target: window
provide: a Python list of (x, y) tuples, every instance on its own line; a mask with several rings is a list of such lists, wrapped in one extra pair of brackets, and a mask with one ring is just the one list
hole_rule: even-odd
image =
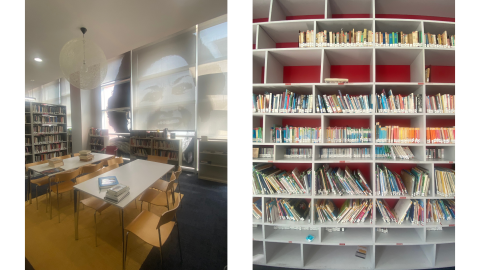
[(108, 129), (109, 134), (121, 134), (130, 133), (131, 125), (130, 117), (131, 113), (130, 104), (131, 99), (130, 96), (130, 79), (116, 84), (114, 83), (105, 85), (101, 87), (102, 109), (102, 129)]

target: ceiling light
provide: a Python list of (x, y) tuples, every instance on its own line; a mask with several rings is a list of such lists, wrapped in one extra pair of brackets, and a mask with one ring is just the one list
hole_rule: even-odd
[(44, 61), (40, 58), (34, 58), (34, 60), (38, 62), (41, 62)]

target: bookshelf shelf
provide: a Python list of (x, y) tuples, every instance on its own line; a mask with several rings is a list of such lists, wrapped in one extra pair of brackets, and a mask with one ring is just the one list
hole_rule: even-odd
[(138, 130), (131, 130), (130, 135), (130, 151), (131, 155), (137, 158), (147, 158), (147, 155), (161, 156), (165, 156), (169, 157), (168, 163), (173, 165), (182, 166), (182, 139), (177, 139), (161, 138), (162, 133), (156, 131)]
[[(411, 47), (326, 47), (298, 48), (298, 31), (312, 30), (316, 33), (322, 30), (332, 31), (365, 29), (377, 32), (414, 31), (455, 34), (454, 1), (436, 0), (438, 8), (432, 9), (428, 2), (409, 0), (396, 1), (362, 0), (328, 0), (324, 1), (302, 0), (254, 0), (253, 49), (253, 94), (282, 94), (287, 90), (303, 95), (334, 95), (340, 91), (351, 96), (377, 94), (392, 89), (394, 94), (405, 96), (412, 93), (422, 97), (423, 113), (363, 113), (359, 114), (301, 113), (253, 113), (253, 128), (263, 127), (263, 143), (252, 142), (254, 148), (273, 147), (274, 155), (270, 158), (253, 159), (254, 166), (260, 163), (272, 163), (284, 170), (291, 170), (295, 167), (314, 170), (325, 163), (332, 167), (355, 166), (365, 167), (368, 174), (366, 179), (372, 189), (376, 191), (375, 176), (377, 164), (381, 164), (398, 173), (403, 169), (419, 166), (429, 170), (430, 186), (428, 196), (372, 196), (295, 194), (251, 195), (262, 200), (262, 206), (273, 198), (299, 198), (314, 201), (322, 199), (337, 200), (368, 198), (374, 201), (382, 199), (397, 201), (403, 199), (418, 199), (426, 203), (426, 199), (456, 199), (436, 195), (434, 168), (438, 166), (455, 166), (455, 144), (426, 144), (426, 127), (455, 126), (455, 113), (440, 114), (426, 112), (426, 95), (448, 94), (455, 95), (455, 48)], [(254, 264), (306, 269), (416, 269), (455, 266), (455, 219), (439, 223), (413, 224), (407, 220), (401, 225), (383, 222), (379, 212), (374, 210), (372, 224), (368, 219), (363, 223), (319, 223), (313, 210), (309, 221), (295, 222), (288, 220), (277, 220), (274, 224), (255, 219)], [(420, 143), (376, 143), (374, 137), (372, 143), (326, 143), (326, 127), (359, 125), (371, 129), (373, 137), (376, 122), (381, 124), (420, 128)], [(270, 134), (271, 126), (322, 126), (322, 139), (320, 143), (273, 143)], [(321, 148), (369, 148), (373, 157), (360, 159), (350, 158), (320, 159)], [(415, 156), (412, 160), (391, 160), (375, 159), (375, 147), (385, 145), (408, 146)], [(284, 155), (289, 147), (307, 148), (312, 149), (312, 158), (300, 159), (285, 159)], [(443, 149), (446, 157), (442, 159), (428, 159), (426, 149)], [(363, 260), (354, 256), (358, 245), (367, 246), (367, 258)], [(338, 84), (324, 83), (325, 78), (348, 78), (350, 83)], [(425, 66), (431, 66), (430, 83), (425, 81)], [(345, 228), (345, 232), (329, 232), (324, 229), (333, 227)], [(316, 236), (314, 242), (306, 242), (305, 237), (309, 234)], [(426, 231), (433, 227), (442, 227), (443, 231)], [(388, 228), (388, 233), (377, 232), (376, 228)], [(285, 230), (289, 227), (297, 227), (303, 230)]]

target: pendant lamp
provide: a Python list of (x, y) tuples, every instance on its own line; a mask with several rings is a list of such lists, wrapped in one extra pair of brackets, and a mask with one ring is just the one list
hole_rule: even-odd
[(83, 38), (76, 38), (69, 41), (64, 45), (60, 53), (60, 65), (64, 78), (70, 82), (70, 84), (80, 89), (87, 90), (91, 90), (96, 88), (101, 85), (106, 75), (108, 66), (105, 55), (101, 48), (91, 40), (85, 38), (86, 28), (82, 27), (80, 29), (83, 34)]

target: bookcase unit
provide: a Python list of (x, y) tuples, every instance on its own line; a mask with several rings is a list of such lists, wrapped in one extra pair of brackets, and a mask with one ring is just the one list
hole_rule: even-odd
[[(455, 144), (426, 144), (426, 127), (455, 126), (455, 114), (426, 113), (425, 95), (455, 94), (455, 48), (403, 47), (332, 47), (298, 48), (298, 31), (315, 30), (341, 31), (339, 29), (366, 29), (374, 32), (415, 31), (455, 34), (454, 1), (401, 1), (363, 0), (359, 1), (337, 0), (314, 1), (310, 0), (253, 0), (253, 94), (262, 94), (267, 91), (279, 95), (287, 89), (298, 94), (307, 94), (316, 96), (320, 93), (329, 95), (336, 94), (340, 90), (351, 95), (371, 95), (392, 89), (394, 94), (420, 94), (423, 98), (423, 113), (362, 113), (358, 114), (300, 113), (253, 113), (253, 128), (263, 127), (263, 143), (253, 143), (253, 148), (273, 148), (273, 155), (269, 158), (255, 158), (252, 163), (272, 163), (280, 169), (289, 170), (298, 167), (300, 171), (311, 168), (313, 172), (323, 164), (362, 170), (372, 190), (376, 190), (375, 183), (376, 164), (382, 164), (394, 171), (420, 166), (430, 170), (430, 191), (427, 197), (376, 196), (295, 195), (282, 194), (268, 195), (253, 194), (254, 201), (261, 200), (262, 220), (253, 219), (253, 263), (260, 265), (307, 269), (419, 269), (455, 266), (455, 220), (427, 223), (423, 225), (384, 223), (375, 205), (376, 199), (386, 199), (394, 205), (401, 199), (422, 199), (425, 204), (427, 199), (446, 199), (435, 194), (434, 167), (455, 168)], [(384, 125), (396, 125), (420, 128), (421, 143), (393, 145), (409, 146), (415, 156), (415, 160), (376, 160), (374, 147), (391, 144), (375, 142), (375, 122)], [(372, 222), (358, 223), (318, 223), (313, 205), (318, 199), (331, 199), (340, 203), (347, 199), (360, 199), (371, 198), (375, 207)], [(265, 203), (273, 198), (298, 198), (307, 199), (311, 201), (310, 220), (298, 222), (279, 220), (273, 223), (266, 222), (264, 213)], [(270, 137), (270, 128), (274, 125), (322, 127), (322, 143), (273, 143)], [(326, 130), (328, 126), (366, 127), (372, 130), (373, 143), (326, 143)], [(370, 147), (372, 157), (360, 159), (337, 158), (323, 159), (318, 155), (324, 147)], [(312, 153), (311, 158), (297, 159), (284, 159), (287, 147), (310, 148)], [(425, 151), (431, 148), (444, 148), (445, 159), (427, 159)], [(324, 84), (324, 78), (349, 78), (349, 84)], [(365, 259), (354, 257), (357, 246), (366, 246), (367, 254)], [(425, 82), (425, 66), (431, 66), (432, 72), (429, 83)], [(344, 232), (327, 232), (328, 227), (346, 228)], [(442, 231), (426, 231), (430, 227), (442, 227)], [(388, 228), (388, 233), (377, 232), (376, 228)], [(305, 239), (309, 234), (316, 237), (311, 243)]]
[(199, 157), (198, 178), (200, 179), (223, 183), (227, 184), (228, 172), (227, 163), (228, 165), (227, 141), (217, 140), (211, 140), (205, 141), (199, 140)]
[(130, 152), (131, 158), (135, 159), (137, 158), (146, 159), (148, 155), (163, 156), (169, 156), (168, 163), (173, 165), (182, 166), (182, 139), (177, 139), (163, 138), (160, 136), (161, 132), (141, 130), (131, 130), (130, 135)]
[(68, 148), (66, 106), (54, 104), (50, 104), (35, 102), (25, 101), (25, 164), (52, 158), (58, 156), (66, 155), (71, 153)]
[(109, 139), (108, 130), (106, 129), (97, 129), (91, 128), (89, 134), (89, 142), (90, 150), (93, 152), (101, 152), (102, 149), (109, 145)]

